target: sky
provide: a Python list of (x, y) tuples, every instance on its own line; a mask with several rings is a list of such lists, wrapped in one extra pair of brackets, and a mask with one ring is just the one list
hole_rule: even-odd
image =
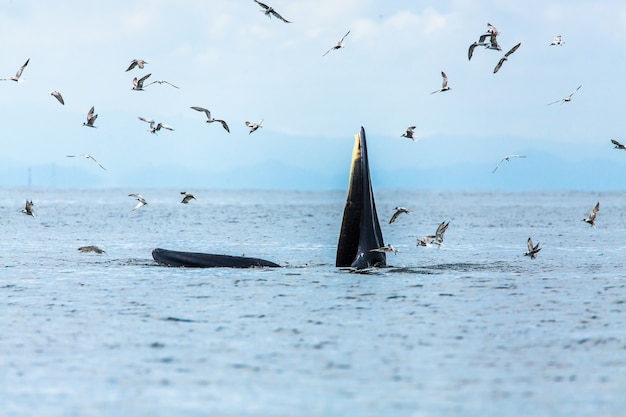
[[(0, 187), (146, 187), (268, 189), (346, 189), (354, 134), (365, 127), (374, 187), (444, 190), (622, 190), (622, 175), (626, 170), (626, 151), (613, 149), (610, 138), (625, 142), (623, 101), (626, 79), (619, 74), (626, 65), (626, 3), (619, 1), (541, 1), (439, 0), (435, 1), (313, 0), (273, 0), (265, 2), (292, 23), (265, 16), (253, 0), (170, 1), (160, 0), (62, 1), (1, 0), (0, 5), (0, 37), (4, 39), (0, 61), (0, 78), (11, 77), (29, 57), (21, 82), (0, 81), (1, 142)], [(498, 27), (501, 51), (476, 48), (472, 60), (467, 59), (468, 46), (486, 31), (488, 22)], [(131, 91), (133, 77), (151, 73), (149, 80), (167, 80), (180, 88), (155, 83), (142, 91)], [(230, 125), (230, 134), (217, 123), (210, 124), (190, 106), (203, 106)], [(175, 128), (152, 134), (138, 116), (148, 117)], [(492, 69), (505, 52), (520, 41), (521, 46), (495, 75)], [(98, 115), (95, 130), (82, 125), (91, 105)], [(492, 169), (507, 154), (523, 154), (528, 157), (504, 162), (494, 174)], [(451, 90), (430, 95), (442, 85), (441, 70), (446, 72)], [(243, 122), (263, 119), (263, 127), (251, 134)], [(146, 59), (146, 68), (125, 71), (132, 59)], [(569, 95), (578, 85), (583, 85), (569, 103), (546, 105)], [(400, 137), (410, 125), (416, 125), (416, 142)], [(349, 30), (344, 47), (322, 55)], [(83, 152), (94, 156), (106, 169), (85, 158), (66, 158)], [(49, 94), (54, 89), (64, 95), (64, 106)], [(550, 46), (555, 35), (562, 35), (565, 46)]]

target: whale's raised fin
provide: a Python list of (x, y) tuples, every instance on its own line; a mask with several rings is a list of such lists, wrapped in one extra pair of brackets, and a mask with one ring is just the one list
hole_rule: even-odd
[(353, 150), (348, 193), (338, 243), (336, 261), (336, 267), (353, 267), (359, 269), (374, 267), (386, 267), (386, 254), (382, 252), (372, 252), (371, 250), (385, 246), (377, 214), (370, 175), (365, 132), (362, 126), (359, 134), (355, 135), (355, 142)]

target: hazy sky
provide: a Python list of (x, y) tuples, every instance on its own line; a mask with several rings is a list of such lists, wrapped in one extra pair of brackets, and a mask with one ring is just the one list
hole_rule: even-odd
[[(626, 67), (626, 3), (622, 1), (459, 1), (277, 0), (268, 1), (290, 24), (266, 17), (253, 0), (169, 1), (49, 1), (0, 1), (0, 35), (3, 40), (0, 77), (10, 77), (30, 57), (21, 82), (0, 81), (3, 147), (0, 156), (0, 185), (25, 185), (29, 167), (33, 185), (80, 186), (170, 186), (276, 188), (346, 188), (354, 134), (364, 125), (367, 134), (373, 180), (381, 186), (393, 188), (620, 189), (626, 165), (626, 152), (612, 149), (611, 138), (625, 141), (623, 99), (626, 81), (619, 71)], [(502, 52), (477, 48), (471, 61), (467, 59), (468, 46), (486, 31), (488, 21), (498, 28)], [(152, 73), (150, 80), (168, 80), (181, 89), (155, 83), (143, 91), (132, 91), (132, 77)], [(218, 124), (205, 124), (204, 115), (188, 107), (203, 106), (230, 124), (230, 135)], [(175, 128), (152, 136), (138, 116), (150, 117)], [(492, 70), (502, 55), (519, 41), (522, 45), (495, 75)], [(96, 130), (81, 126), (91, 105), (99, 115)], [(521, 152), (528, 157), (504, 163), (494, 175), (491, 171), (502, 156)], [(142, 58), (149, 62), (143, 70), (124, 71), (133, 58)], [(448, 74), (451, 91), (430, 95), (441, 86), (441, 70)], [(263, 127), (250, 136), (244, 122), (264, 119)], [(350, 29), (344, 48), (321, 56)], [(409, 125), (416, 125), (417, 142), (399, 137)], [(77, 153), (91, 153), (107, 170), (86, 159), (65, 157)], [(582, 84), (570, 103), (545, 105), (566, 96)], [(63, 94), (65, 107), (48, 94), (54, 89)], [(564, 46), (549, 46), (555, 35), (563, 36)]]

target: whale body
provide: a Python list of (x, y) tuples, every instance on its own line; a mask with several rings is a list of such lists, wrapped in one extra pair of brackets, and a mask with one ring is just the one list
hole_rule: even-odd
[[(336, 260), (336, 267), (350, 267), (358, 269), (386, 266), (386, 253), (371, 250), (383, 247), (384, 243), (376, 209), (370, 175), (367, 152), (365, 132), (362, 126), (360, 132), (355, 136), (348, 191), (339, 237)], [(157, 248), (152, 251), (152, 256), (157, 263), (168, 266), (177, 267), (209, 268), (214, 267), (249, 268), (254, 267), (280, 267), (276, 263), (263, 259), (228, 255), (178, 251)]]

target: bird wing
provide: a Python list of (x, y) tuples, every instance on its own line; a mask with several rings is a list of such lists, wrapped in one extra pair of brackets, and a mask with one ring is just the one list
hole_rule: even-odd
[(85, 156), (90, 159), (94, 161), (96, 163), (104, 170), (106, 170), (106, 168), (101, 165), (94, 157), (88, 154), (85, 155)]
[(132, 60), (129, 66), (125, 71), (127, 72), (131, 70), (136, 67), (138, 63), (136, 59)]
[(392, 216), (389, 221), (389, 224), (392, 224), (399, 216), (402, 212), (399, 210), (397, 210)]
[(513, 53), (521, 46), (521, 42), (520, 42), (509, 50), (505, 55), (505, 57), (507, 57), (511, 55)]
[(350, 34), (350, 30), (340, 39), (339, 44), (342, 44), (346, 37)]
[(496, 171), (499, 167), (502, 162), (506, 160), (506, 157), (505, 157), (501, 159), (493, 170), (492, 173), (495, 173)]
[(450, 222), (446, 223), (444, 220), (438, 227), (436, 231), (436, 237), (437, 241), (442, 242), (444, 237), (445, 231), (447, 230), (449, 223)]
[(501, 67), (503, 63), (506, 59), (505, 57), (504, 57), (500, 59), (498, 63), (495, 67), (493, 71), (494, 74), (498, 72)]
[(591, 220), (595, 220), (595, 218), (600, 207), (599, 206), (599, 202), (597, 202), (597, 203), (594, 207), (590, 213), (589, 218)]
[(140, 87), (142, 87), (145, 80), (151, 76), (151, 73), (150, 73), (146, 75), (139, 79), (138, 78), (137, 85)]
[(140, 116), (138, 116), (139, 119), (147, 123), (149, 123), (151, 129), (154, 125), (155, 121), (152, 119)]
[(571, 97), (583, 86), (581, 85), (579, 85), (568, 97), (572, 98)]
[(279, 13), (274, 10), (271, 10), (271, 12), (269, 12), (277, 18), (281, 20), (286, 23), (291, 23), (291, 22), (282, 17)]
[(20, 78), (25, 67), (28, 65), (30, 58), (28, 58), (26, 62), (20, 67), (16, 73), (16, 78)]
[(253, 0), (263, 8), (267, 10), (268, 8), (269, 10), (269, 6), (263, 3), (258, 1), (259, 0)]
[[(168, 129), (166, 130), (174, 131), (174, 128), (171, 127), (163, 123), (159, 123), (158, 125), (161, 128)], [(157, 129), (158, 131), (159, 129), (159, 127), (158, 126)]]
[(52, 91), (50, 94), (54, 96), (62, 105), (64, 105), (64, 101), (61, 95), (58, 91)]
[(443, 79), (442, 82), (442, 89), (445, 89), (447, 86), (448, 82), (448, 78), (446, 74), (442, 70), (441, 74)]
[(221, 123), (222, 127), (228, 132), (230, 133), (229, 127), (228, 126), (226, 122), (226, 121), (218, 119), (216, 119), (216, 121)]
[(527, 241), (527, 246), (529, 254), (530, 253), (533, 251), (533, 246), (532, 239), (529, 237)]
[(93, 115), (95, 111), (95, 106), (92, 106), (88, 112), (87, 115), (87, 119), (89, 120)]
[(548, 105), (552, 105), (557, 103), (565, 101), (562, 99), (546, 104)]
[(474, 50), (477, 45), (477, 43), (475, 42), (469, 46), (468, 53), (468, 60), (471, 60), (473, 53)]
[(484, 34), (479, 37), (479, 41), (477, 42), (481, 43), (484, 43), (487, 37), (491, 37), (491, 34), (487, 33), (485, 34)]
[(209, 120), (210, 118), (211, 120), (211, 115), (209, 110), (205, 108), (197, 106), (191, 106), (190, 108), (195, 110), (197, 111), (204, 112)]

